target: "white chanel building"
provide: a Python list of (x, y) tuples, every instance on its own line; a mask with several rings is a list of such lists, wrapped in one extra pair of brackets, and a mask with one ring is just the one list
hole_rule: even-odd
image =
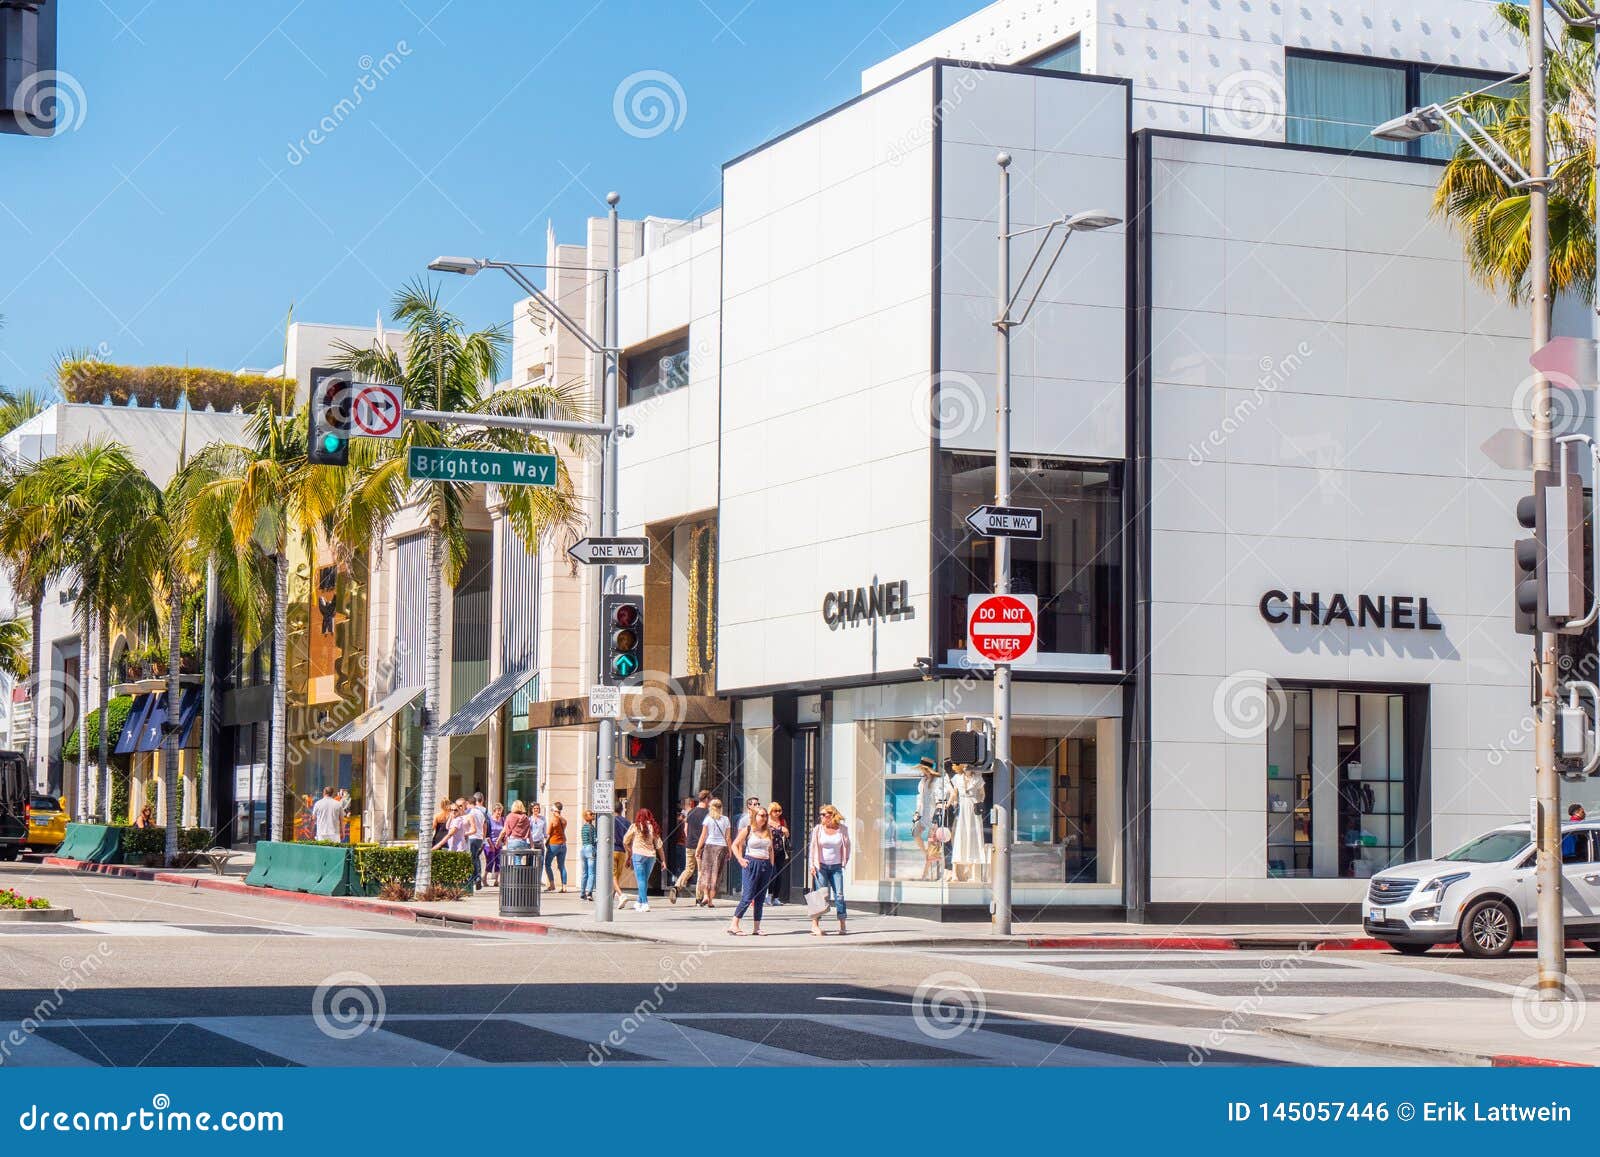
[[(1528, 642), (1511, 627), (1509, 547), (1526, 475), (1498, 468), (1478, 447), (1516, 419), (1515, 394), (1528, 376), (1529, 319), (1470, 280), (1458, 238), (1429, 212), (1445, 141), (1388, 146), (1368, 139), (1372, 124), (1522, 69), (1525, 53), (1485, 2), (1151, 5), (1003, 0), (865, 73), (862, 95), (726, 162), (721, 210), (697, 221), (629, 223), (620, 294), (623, 345), (621, 532), (650, 534), (646, 666), (678, 693), (661, 734), (636, 742), (623, 790), (659, 815), (699, 788), (781, 802), (801, 838), (823, 802), (844, 811), (855, 843), (847, 890), (853, 903), (947, 918), (982, 918), (990, 903), (987, 864), (948, 863), (921, 840), (918, 759), (945, 757), (948, 732), (992, 710), (988, 674), (966, 662), (966, 595), (992, 589), (992, 546), (963, 523), (993, 492), (997, 152), (1011, 154), (1013, 227), (1027, 228), (1083, 210), (1108, 210), (1126, 224), (1074, 237), (1013, 344), (1013, 501), (1045, 510), (1043, 539), (1015, 546), (1015, 585), (1040, 599), (1039, 661), (1017, 671), (1015, 903), (1025, 913), (1262, 920), (1352, 916), (1375, 869), (1453, 846), (1487, 826), (1525, 814), (1532, 778), (1526, 717)], [(590, 723), (569, 701), (530, 708), (552, 736)], [(575, 799), (592, 773), (586, 758), (550, 768), (549, 785)], [(591, 227), (584, 263), (603, 266), (603, 234)], [(1019, 275), (1034, 246), (1026, 237), (1012, 251)]]

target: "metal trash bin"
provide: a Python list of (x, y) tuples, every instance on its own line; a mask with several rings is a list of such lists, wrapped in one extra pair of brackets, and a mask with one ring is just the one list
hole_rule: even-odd
[(503, 916), (539, 916), (542, 890), (543, 847), (519, 849), (503, 849), (501, 855), (498, 913)]

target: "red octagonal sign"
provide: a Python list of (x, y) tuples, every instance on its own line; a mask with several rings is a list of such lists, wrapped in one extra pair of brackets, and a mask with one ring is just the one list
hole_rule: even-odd
[(971, 594), (968, 600), (967, 631), (968, 659), (975, 663), (1021, 665), (1035, 662), (1037, 654), (1037, 596), (1029, 594), (1013, 595)]

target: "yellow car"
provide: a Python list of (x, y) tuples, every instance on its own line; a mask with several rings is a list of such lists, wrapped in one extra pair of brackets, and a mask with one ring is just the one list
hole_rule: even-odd
[(58, 847), (64, 838), (68, 815), (60, 800), (50, 796), (36, 793), (31, 796), (27, 812), (27, 833), (24, 846), (33, 851), (51, 851)]

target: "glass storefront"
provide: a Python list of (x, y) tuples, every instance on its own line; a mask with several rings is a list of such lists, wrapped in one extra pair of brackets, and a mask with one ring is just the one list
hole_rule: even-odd
[(538, 700), (538, 677), (512, 696), (506, 707), (503, 755), (504, 779), (503, 801), (507, 807), (519, 799), (529, 804), (538, 797), (538, 732), (529, 727), (529, 714), (532, 703)]
[(1412, 742), (1416, 737), (1408, 721), (1421, 699), (1418, 692), (1355, 689), (1281, 687), (1269, 683), (1268, 701), (1272, 708), (1266, 739), (1266, 820), (1267, 876), (1289, 878), (1364, 878), (1411, 857), (1420, 756)]

